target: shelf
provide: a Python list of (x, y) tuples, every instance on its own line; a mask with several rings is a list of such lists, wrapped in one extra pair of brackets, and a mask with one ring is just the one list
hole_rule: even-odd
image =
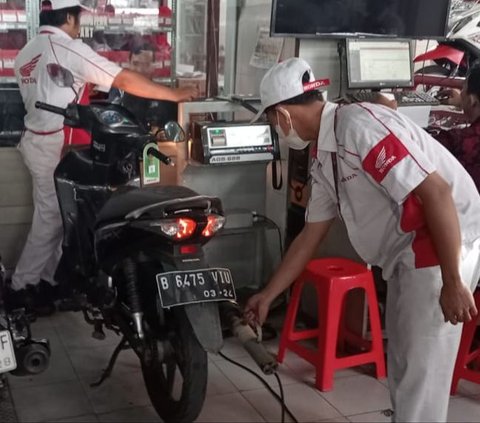
[(92, 28), (92, 32), (101, 30), (107, 33), (118, 33), (141, 32), (147, 31), (152, 32), (164, 32), (166, 33), (174, 31), (171, 26), (150, 26), (128, 25), (112, 25), (108, 26), (96, 25), (82, 25), (83, 28)]
[(0, 31), (17, 30), (26, 30), (27, 26), (26, 22), (0, 22)]

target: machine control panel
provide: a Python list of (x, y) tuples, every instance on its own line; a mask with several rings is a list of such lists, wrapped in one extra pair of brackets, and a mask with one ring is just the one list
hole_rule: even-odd
[(268, 162), (279, 158), (279, 150), (278, 141), (275, 133), (269, 124), (263, 123), (257, 123), (251, 124), (247, 122), (195, 122), (193, 129), (193, 139), (191, 151), (191, 158), (203, 164), (226, 164), (243, 162), (257, 162), (261, 161)]

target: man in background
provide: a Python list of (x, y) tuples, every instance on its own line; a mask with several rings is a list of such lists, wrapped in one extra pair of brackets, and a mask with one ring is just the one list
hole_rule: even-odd
[(456, 128), (448, 130), (440, 130), (432, 134), (436, 139), (450, 151), (465, 168), (472, 177), (480, 193), (480, 65), (478, 62), (469, 70), (462, 90), (450, 89), (441, 90), (438, 95), (442, 103), (455, 106), (462, 109), (465, 116), (470, 123), (470, 125), (464, 128)]
[[(55, 274), (61, 255), (61, 246), (63, 238), (63, 227), (53, 177), (55, 168), (59, 162), (65, 139), (63, 117), (34, 107), (37, 100), (62, 108), (81, 97), (88, 83), (108, 87), (113, 87), (141, 96), (178, 102), (191, 100), (199, 95), (195, 89), (173, 89), (154, 82), (135, 71), (125, 69), (99, 55), (79, 38), (81, 13), (84, 8), (78, 0), (44, 0), (41, 5), (39, 33), (22, 48), (15, 61), (15, 73), (26, 111), (24, 122), (25, 128), (19, 147), (20, 151), (32, 177), (34, 212), (30, 232), (12, 278), (11, 286), (7, 293), (7, 308), (27, 307), (38, 314), (50, 314), (55, 310), (53, 288), (56, 284)], [(59, 87), (50, 78), (47, 66), (51, 63), (58, 64), (67, 68), (74, 75), (73, 87)]]

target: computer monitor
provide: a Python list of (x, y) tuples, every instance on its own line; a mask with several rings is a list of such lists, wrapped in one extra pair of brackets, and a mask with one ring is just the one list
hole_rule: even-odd
[(446, 35), (451, 0), (272, 0), (271, 27), (271, 36), (287, 36), (299, 38), (340, 38), (377, 37), (407, 39), (445, 39)]
[(410, 40), (366, 39), (346, 39), (347, 87), (350, 89), (372, 89), (395, 88), (404, 88), (413, 87), (414, 83), (413, 72), (412, 42)]

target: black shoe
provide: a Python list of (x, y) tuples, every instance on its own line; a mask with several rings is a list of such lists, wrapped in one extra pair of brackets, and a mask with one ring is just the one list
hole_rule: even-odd
[(28, 313), (34, 312), (33, 311), (36, 300), (36, 291), (34, 286), (30, 285), (23, 289), (18, 290), (14, 290), (10, 284), (7, 284), (4, 289), (4, 297), (5, 307), (8, 312), (18, 309), (24, 309)]

